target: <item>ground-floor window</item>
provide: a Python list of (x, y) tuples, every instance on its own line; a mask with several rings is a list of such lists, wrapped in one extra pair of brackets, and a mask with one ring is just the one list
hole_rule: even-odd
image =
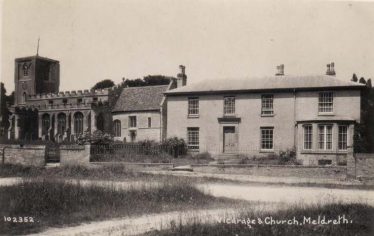
[(191, 127), (187, 128), (187, 143), (188, 149), (193, 150), (199, 150), (199, 128), (197, 127)]
[(137, 134), (135, 130), (131, 130), (130, 133), (130, 140), (131, 142), (135, 142), (136, 140), (136, 138)]
[(119, 120), (115, 120), (114, 123), (113, 128), (113, 132), (115, 137), (120, 137), (121, 135), (121, 121)]
[(319, 125), (318, 128), (318, 137), (319, 149), (324, 150), (332, 150), (332, 125)]
[(312, 149), (312, 138), (313, 136), (312, 125), (308, 124), (303, 126), (304, 130), (304, 148), (305, 150), (309, 150)]
[(261, 127), (261, 149), (266, 150), (272, 150), (273, 148), (273, 132), (274, 128), (272, 127)]
[(339, 126), (338, 137), (338, 149), (341, 150), (347, 150), (347, 137), (348, 137), (347, 133), (348, 127), (345, 125), (341, 125)]

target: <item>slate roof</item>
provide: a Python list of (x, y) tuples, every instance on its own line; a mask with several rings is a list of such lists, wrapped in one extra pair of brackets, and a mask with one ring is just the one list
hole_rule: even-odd
[(306, 90), (320, 88), (361, 88), (365, 86), (362, 84), (350, 81), (346, 81), (339, 79), (334, 76), (323, 75), (295, 76), (286, 75), (284, 76), (275, 76), (258, 78), (236, 79), (214, 80), (206, 80), (202, 82), (170, 90), (165, 93), (168, 95), (177, 95), (199, 93), (214, 93), (236, 91), (238, 92), (243, 91), (268, 90), (278, 90), (293, 89), (300, 90), (304, 89)]
[(164, 91), (165, 93), (170, 85), (160, 85), (158, 86), (131, 87), (124, 88), (121, 93), (113, 109), (113, 112), (122, 112), (137, 111), (141, 111), (158, 110), (164, 97)]

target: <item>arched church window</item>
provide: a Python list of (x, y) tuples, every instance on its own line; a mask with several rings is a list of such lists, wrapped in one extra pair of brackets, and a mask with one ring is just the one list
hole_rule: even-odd
[(59, 115), (58, 113), (57, 121), (58, 126), (57, 128), (58, 134), (64, 134), (66, 129), (66, 115), (64, 113), (60, 113)]
[(27, 96), (25, 92), (22, 94), (22, 103), (26, 103), (26, 98)]
[(83, 132), (83, 121), (84, 117), (82, 113), (80, 112), (76, 112), (74, 115), (74, 130), (75, 134), (82, 134)]
[(98, 130), (103, 131), (104, 131), (104, 122), (105, 122), (103, 113), (100, 113), (97, 117), (97, 122), (96, 126)]
[(50, 127), (50, 118), (49, 114), (44, 114), (42, 117), (42, 135), (48, 135), (48, 131)]

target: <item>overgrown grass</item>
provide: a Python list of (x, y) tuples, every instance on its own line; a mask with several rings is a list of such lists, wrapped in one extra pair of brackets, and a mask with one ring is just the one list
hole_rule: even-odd
[(119, 190), (112, 187), (84, 186), (80, 183), (76, 184), (70, 184), (63, 181), (46, 179), (38, 180), (25, 180), (20, 184), (13, 186), (8, 186), (0, 188), (0, 215), (7, 217), (33, 217), (35, 223), (10, 223), (0, 219), (0, 232), (11, 235), (16, 234), (37, 232), (48, 226), (56, 226), (68, 224), (75, 224), (83, 222), (119, 217), (186, 209), (207, 207), (215, 205), (225, 204), (234, 201), (223, 199), (217, 199), (198, 190), (187, 182), (170, 180), (172, 181), (164, 182), (159, 188), (154, 188), (143, 186), (131, 187), (127, 189)]
[(180, 225), (171, 224), (171, 229), (160, 231), (154, 231), (144, 234), (147, 236), (193, 236), (201, 235), (208, 236), (224, 236), (228, 235), (249, 236), (262, 235), (266, 236), (271, 235), (285, 235), (289, 236), (312, 235), (316, 235), (320, 236), (327, 235), (374, 235), (374, 208), (370, 206), (362, 204), (329, 204), (331, 205), (320, 206), (296, 207), (274, 213), (264, 212), (257, 213), (249, 212), (242, 215), (237, 219), (255, 219), (257, 223), (259, 218), (263, 220), (267, 217), (271, 216), (274, 220), (291, 219), (295, 218), (299, 222), (303, 222), (304, 217), (311, 217), (311, 219), (318, 219), (318, 216), (328, 219), (338, 219), (339, 216), (344, 216), (353, 223), (343, 224), (316, 224), (318, 225), (308, 224), (299, 225), (277, 224), (262, 224), (252, 224), (250, 228), (247, 224), (240, 223), (236, 224), (230, 224), (222, 222), (218, 222), (211, 224), (203, 224), (196, 221), (186, 225)]
[(29, 166), (16, 165), (8, 164), (0, 165), (0, 177), (36, 177), (55, 178), (59, 178), (94, 179), (105, 179), (109, 180), (121, 178), (129, 178), (127, 179), (146, 177), (153, 176), (150, 174), (143, 173), (141, 172), (137, 172), (127, 168), (123, 165), (117, 164), (94, 167), (74, 166), (70, 166), (53, 168), (49, 168)]
[(308, 187), (339, 188), (337, 189), (374, 189), (374, 181), (366, 181), (359, 185), (357, 184), (344, 184), (344, 185), (337, 183), (291, 183), (269, 183), (244, 181), (225, 179), (218, 177), (198, 177), (178, 176), (167, 174), (155, 174), (142, 172), (128, 168), (124, 165), (116, 163), (118, 164), (114, 164), (94, 167), (72, 166), (52, 168), (37, 167), (17, 165), (8, 164), (0, 165), (0, 177), (15, 177), (38, 178), (76, 179), (104, 180), (123, 181), (121, 180), (154, 181), (163, 182), (169, 179), (177, 179), (191, 182), (192, 183), (204, 183), (208, 182), (221, 183), (227, 183), (251, 185), (274, 185)]

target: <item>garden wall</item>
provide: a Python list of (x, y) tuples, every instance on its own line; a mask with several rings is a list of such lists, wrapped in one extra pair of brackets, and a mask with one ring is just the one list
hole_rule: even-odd
[(1, 164), (15, 164), (35, 166), (45, 166), (45, 161), (46, 149), (45, 145), (22, 145), (24, 146), (18, 145), (0, 144)]
[(81, 165), (89, 165), (90, 159), (90, 145), (63, 145), (59, 147), (60, 155), (60, 165), (63, 166), (67, 166), (72, 165), (76, 166)]
[(347, 163), (347, 176), (353, 178), (357, 178), (374, 179), (374, 153), (359, 153), (355, 154), (355, 157), (348, 158)]
[(346, 179), (346, 167), (336, 166), (306, 166), (274, 165), (246, 165), (242, 164), (228, 165), (221, 165), (192, 165), (194, 172), (214, 173), (225, 174), (241, 174), (246, 175), (282, 177), (289, 177), (312, 178), (317, 178), (340, 179)]

